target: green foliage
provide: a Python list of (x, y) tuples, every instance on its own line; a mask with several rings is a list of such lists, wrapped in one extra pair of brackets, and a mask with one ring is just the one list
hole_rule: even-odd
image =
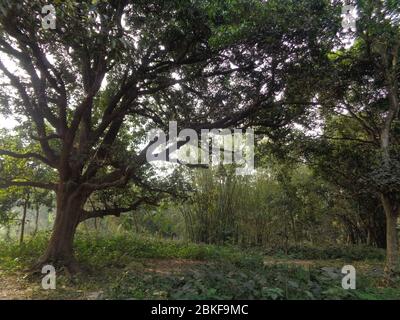
[(251, 177), (239, 177), (228, 167), (210, 170), (202, 170), (193, 174), (192, 194), (190, 200), (181, 206), (181, 210), (185, 223), (188, 238), (192, 241), (204, 243), (229, 243), (244, 246), (284, 247), (293, 243), (300, 244), (305, 242), (324, 245), (338, 241), (344, 241), (347, 236), (347, 229), (343, 227), (339, 214), (343, 211), (343, 206), (351, 206), (346, 201), (334, 203), (332, 199), (332, 188), (326, 182), (319, 178), (306, 166), (300, 165), (278, 164), (269, 161), (264, 170), (259, 169), (257, 174)]
[(140, 293), (142, 298), (157, 298), (157, 296), (150, 297), (152, 294), (162, 292), (164, 297), (170, 299), (194, 299), (198, 300), (209, 299), (271, 299), (275, 300), (284, 298), (285, 294), (282, 289), (275, 287), (270, 287), (272, 277), (267, 276), (272, 270), (264, 269), (258, 265), (257, 269), (245, 268), (241, 268), (225, 263), (221, 263), (195, 267), (189, 271), (177, 275), (173, 274), (166, 277), (162, 277), (155, 275), (147, 275), (140, 280), (135, 273), (126, 273), (117, 284), (110, 291), (112, 298), (136, 297)]
[(142, 236), (124, 234), (117, 236), (110, 236), (96, 237), (96, 235), (79, 235), (75, 243), (77, 248), (77, 258), (91, 265), (102, 265), (103, 263), (120, 265), (125, 263), (133, 258), (156, 258), (160, 259), (179, 258), (183, 259), (227, 261), (239, 265), (247, 265), (257, 261), (263, 261), (260, 255), (249, 256), (244, 255), (239, 249), (232, 247), (221, 247), (210, 245), (197, 245), (189, 242), (165, 240)]
[(124, 272), (110, 289), (108, 293), (111, 298), (124, 299), (128, 298), (141, 299), (196, 299), (200, 300), (207, 299), (259, 299), (274, 300), (299, 299), (304, 300), (325, 299), (329, 300), (344, 299), (358, 299), (362, 298), (373, 299), (385, 294), (392, 299), (399, 296), (399, 289), (389, 289), (379, 290), (375, 287), (376, 283), (371, 279), (358, 274), (357, 286), (358, 290), (354, 291), (343, 290), (341, 286), (341, 275), (339, 270), (337, 274), (326, 273), (321, 268), (307, 269), (301, 267), (282, 264), (273, 266), (264, 266), (259, 263), (244, 267), (224, 262), (195, 266), (185, 272), (162, 275), (155, 273), (148, 273), (142, 274), (131, 270)]
[(3, 270), (13, 271), (18, 270), (23, 270), (28, 268), (34, 264), (38, 259), (40, 255), (46, 247), (49, 237), (49, 232), (39, 232), (33, 237), (28, 237), (21, 246), (17, 241), (3, 241), (5, 240), (0, 241), (0, 265)]
[(350, 246), (346, 245), (342, 246), (334, 246), (332, 245), (327, 247), (307, 246), (304, 245), (300, 246), (292, 245), (287, 248), (276, 251), (268, 251), (268, 254), (272, 254), (297, 259), (325, 260), (332, 259), (341, 259), (348, 262), (357, 261), (373, 260), (380, 261), (384, 261), (385, 257), (385, 250), (371, 247), (369, 246)]
[[(256, 262), (260, 263), (262, 259), (261, 255), (255, 252), (253, 255), (249, 254), (245, 254), (237, 248), (228, 246), (201, 245), (183, 241), (174, 241), (151, 237), (125, 233), (117, 235), (99, 236), (94, 233), (86, 234), (82, 233), (78, 233), (75, 242), (77, 259), (83, 263), (93, 267), (100, 267), (118, 265), (123, 265), (133, 259), (155, 258), (160, 259), (168, 259), (173, 258), (202, 260), (225, 261), (241, 266), (251, 265)], [(15, 242), (2, 242), (0, 248), (0, 256), (7, 260), (11, 267), (28, 267), (38, 259), (40, 254), (44, 249), (49, 237), (49, 232), (40, 232), (33, 237), (27, 239), (22, 247)], [(19, 262), (13, 265), (12, 261)]]

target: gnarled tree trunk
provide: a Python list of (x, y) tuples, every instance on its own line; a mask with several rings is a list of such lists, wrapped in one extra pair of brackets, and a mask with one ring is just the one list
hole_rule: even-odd
[(64, 266), (69, 272), (74, 273), (80, 271), (79, 266), (74, 257), (73, 248), (73, 243), (76, 229), (79, 224), (84, 204), (89, 196), (79, 188), (69, 191), (65, 184), (60, 184), (57, 194), (57, 206), (56, 217), (51, 237), (47, 248), (44, 254), (39, 261), (39, 265), (52, 264), (56, 266)]

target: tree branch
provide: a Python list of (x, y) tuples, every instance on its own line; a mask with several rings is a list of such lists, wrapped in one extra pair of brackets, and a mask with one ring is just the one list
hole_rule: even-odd
[(0, 182), (0, 189), (6, 189), (12, 187), (32, 187), (49, 190), (56, 191), (57, 189), (57, 185), (53, 183), (49, 183), (30, 181), (16, 181), (12, 180), (14, 181), (8, 181)]
[(33, 158), (37, 159), (50, 166), (55, 168), (55, 167), (51, 161), (45, 157), (37, 153), (32, 152), (24, 153), (17, 153), (7, 150), (0, 149), (0, 155), (4, 155), (19, 159), (26, 159)]
[(93, 218), (102, 218), (106, 216), (114, 216), (118, 217), (123, 213), (124, 213), (136, 210), (141, 204), (145, 203), (156, 204), (151, 199), (147, 198), (141, 198), (137, 200), (131, 205), (132, 206), (121, 208), (123, 207), (118, 207), (107, 209), (99, 210), (87, 211), (83, 210), (80, 218), (80, 222)]

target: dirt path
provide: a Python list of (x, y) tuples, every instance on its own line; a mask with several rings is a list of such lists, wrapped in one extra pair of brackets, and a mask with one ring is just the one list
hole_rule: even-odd
[(162, 274), (166, 274), (167, 275), (176, 272), (181, 272), (189, 269), (194, 266), (208, 263), (205, 261), (192, 260), (184, 259), (146, 259), (144, 266), (146, 271)]
[(289, 259), (280, 259), (272, 257), (266, 257), (264, 260), (264, 264), (267, 265), (288, 265), (301, 266), (307, 268), (316, 265), (316, 262), (312, 260)]
[(0, 270), (0, 300), (28, 299), (32, 299), (32, 291), (33, 293), (32, 286), (28, 282), (24, 280), (24, 274), (13, 274), (5, 273)]
[[(29, 280), (25, 274), (21, 272), (12, 273), (4, 271), (0, 269), (0, 300), (16, 300), (39, 299), (70, 299), (97, 300), (103, 298), (104, 288), (104, 283), (98, 283), (98, 286), (89, 289), (85, 289), (63, 284), (57, 285), (57, 292), (45, 291), (41, 290), (40, 285), (40, 279), (33, 280)], [(164, 275), (168, 275), (174, 273), (179, 273), (191, 268), (193, 266), (206, 263), (205, 261), (198, 261), (186, 259), (144, 259), (140, 262), (135, 261), (131, 264), (126, 266), (125, 270), (133, 269), (134, 270), (140, 270), (144, 272), (156, 273)]]

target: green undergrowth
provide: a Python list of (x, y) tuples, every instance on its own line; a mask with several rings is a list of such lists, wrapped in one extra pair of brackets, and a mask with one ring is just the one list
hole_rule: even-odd
[[(120, 234), (109, 236), (79, 233), (76, 237), (75, 244), (76, 257), (80, 263), (86, 267), (85, 272), (72, 277), (62, 272), (57, 274), (57, 289), (44, 291), (40, 286), (40, 276), (28, 278), (26, 285), (32, 288), (31, 298), (48, 299), (270, 299), (274, 300), (295, 299), (400, 299), (400, 286), (395, 283), (390, 287), (382, 286), (383, 262), (382, 250), (364, 247), (332, 248), (319, 249), (308, 247), (291, 248), (287, 255), (278, 251), (267, 257), (264, 250), (246, 250), (230, 246), (220, 246), (196, 244), (182, 241), (167, 240), (131, 234)], [(23, 271), (36, 261), (45, 248), (49, 235), (44, 232), (28, 240), (21, 246), (13, 242), (0, 242), (0, 270), (3, 275), (12, 274), (25, 277)], [(357, 269), (357, 290), (344, 290), (341, 285), (341, 267), (351, 261)], [(298, 259), (303, 259), (300, 264)]]
[(280, 257), (284, 257), (292, 259), (326, 260), (339, 259), (350, 262), (357, 261), (364, 261), (368, 260), (373, 261), (385, 261), (385, 250), (368, 246), (358, 245), (348, 246), (350, 245), (340, 245), (320, 247), (305, 245), (293, 245), (286, 248), (274, 249), (265, 250), (265, 254)]
[[(244, 266), (255, 261), (262, 263), (263, 259), (261, 252), (255, 251), (243, 251), (235, 247), (229, 246), (220, 246), (200, 244), (196, 244), (184, 241), (168, 240), (146, 236), (125, 233), (114, 235), (102, 235), (78, 233), (75, 238), (75, 255), (80, 263), (89, 267), (107, 267), (127, 264), (134, 259), (145, 259), (149, 258), (158, 259), (169, 259), (173, 258), (182, 259), (221, 261), (233, 263), (237, 265)], [(8, 270), (29, 268), (37, 260), (45, 249), (49, 238), (49, 233), (40, 233), (34, 237), (26, 240), (22, 246), (15, 242), (0, 242), (0, 263), (3, 268)]]
[(307, 270), (301, 267), (280, 265), (274, 266), (255, 265), (251, 268), (245, 268), (226, 263), (217, 263), (207, 265), (200, 265), (178, 274), (164, 275), (146, 273), (145, 275), (132, 271), (127, 271), (122, 275), (118, 279), (107, 292), (108, 297), (115, 299), (156, 299), (160, 298), (167, 299), (257, 299), (280, 300), (292, 299), (301, 300), (327, 299), (331, 300), (342, 299), (346, 300), (357, 299), (400, 299), (400, 288), (378, 288), (374, 279), (363, 276), (358, 277), (358, 290), (344, 290), (341, 286), (341, 278), (338, 274), (335, 278), (319, 269)]

